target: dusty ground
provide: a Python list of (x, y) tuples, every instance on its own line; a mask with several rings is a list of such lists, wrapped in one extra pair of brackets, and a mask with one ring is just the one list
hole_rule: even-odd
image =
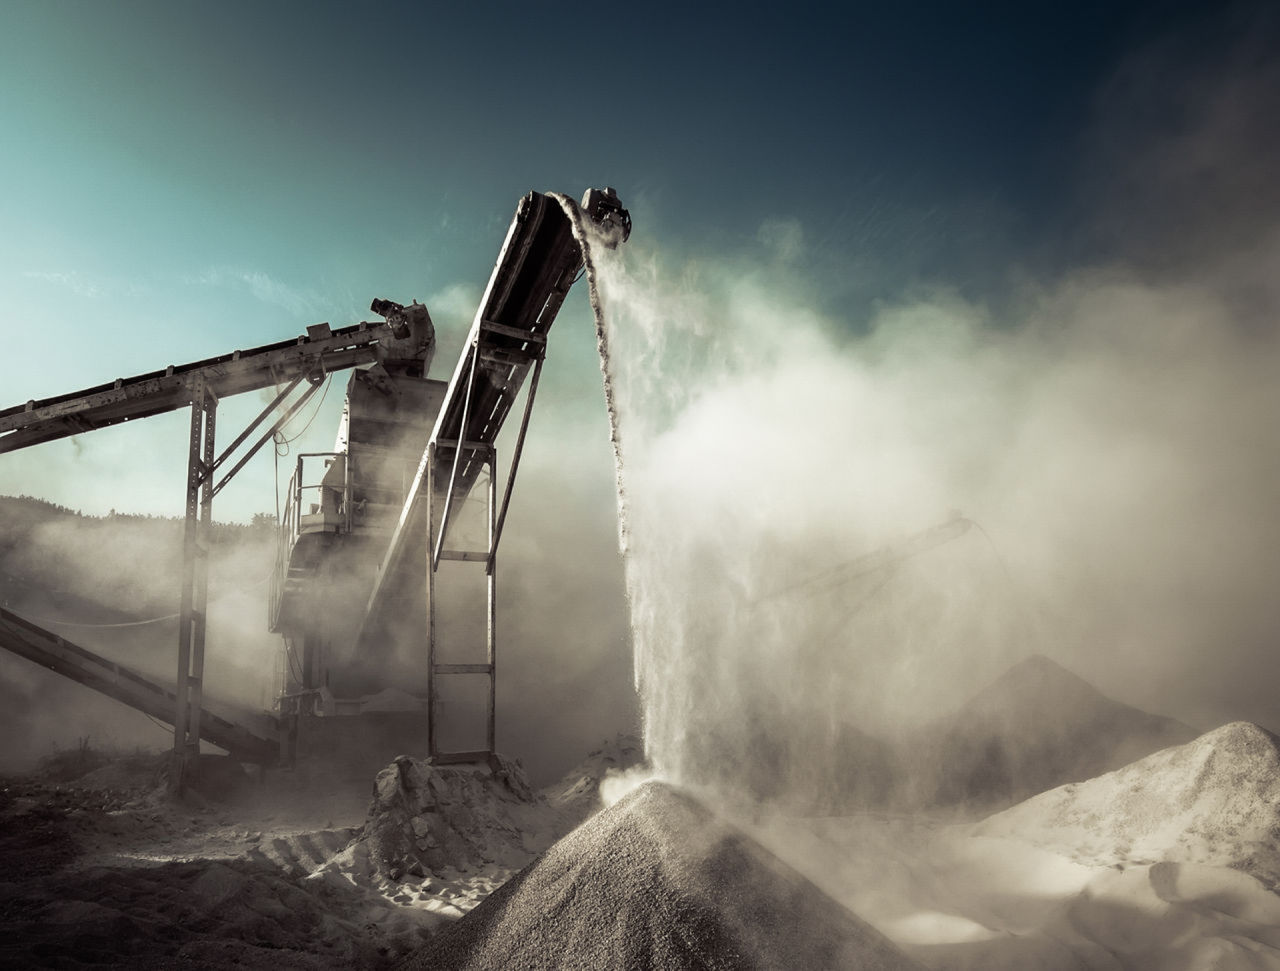
[(334, 787), (307, 785), (283, 771), (215, 799), (193, 791), (180, 800), (170, 799), (149, 772), (116, 772), (110, 780), (99, 773), (71, 783), (12, 779), (0, 788), (0, 967), (154, 966), (316, 968), (386, 966), (421, 943), (438, 923), (466, 912), (510, 875), (511, 869), (488, 864), (395, 882), (380, 880), (370, 867), (318, 870), (350, 845), (365, 821), (373, 780)]
[(167, 967), (378, 968), (392, 965), (421, 946), (439, 927), (464, 915), (589, 812), (601, 774), (639, 755), (633, 741), (606, 746), (545, 794), (507, 795), (506, 817), (490, 818), (484, 770), (453, 770), (435, 808), (447, 810), (446, 836), (469, 838), (467, 847), (449, 840), (423, 854), (433, 865), (396, 873), (377, 858), (385, 840), (364, 829), (374, 808), (385, 825), (387, 801), (399, 798), (384, 776), (381, 809), (373, 777), (337, 777), (317, 766), (270, 772), (255, 781), (224, 762), (205, 767), (206, 783), (177, 800), (167, 793), (163, 778), (164, 756), (63, 753), (31, 777), (0, 780), (0, 967)]
[(76, 781), (10, 780), (0, 790), (0, 962), (7, 967), (181, 966), (378, 967), (420, 939), (410, 914), (372, 891), (306, 880), (307, 873), (346, 844), (363, 821), (367, 798), (349, 788), (324, 794), (291, 789), (287, 778), (277, 777), (214, 800), (194, 792), (179, 800), (170, 799), (145, 765), (96, 772)]
[[(505, 942), (523, 945), (545, 930), (564, 873), (587, 872), (636, 842), (607, 838), (585, 857), (570, 852), (607, 813), (560, 841), (532, 869), (521, 869), (596, 809), (600, 791), (644, 778), (624, 771), (639, 751), (621, 740), (596, 752), (561, 781), (537, 794), (503, 768), (435, 767), (399, 758), (374, 778), (337, 779), (324, 772), (273, 772), (260, 784), (215, 774), (205, 792), (172, 800), (157, 777), (157, 759), (116, 760), (78, 773), (0, 782), (0, 967), (383, 968), (432, 953), (456, 932), (480, 942), (468, 955)], [(761, 811), (738, 821), (744, 832), (919, 963), (933, 969), (1196, 969), (1280, 968), (1280, 897), (1275, 891), (1280, 740), (1256, 727), (1237, 723), (1088, 782), (1063, 786), (988, 819), (879, 813), (807, 818)], [(590, 890), (600, 899), (580, 928), (583, 942), (627, 909), (599, 895), (634, 876), (625, 866)], [(506, 924), (486, 930), (498, 905), (532, 889), (536, 898), (521, 905), (533, 931)], [(747, 904), (768, 897), (742, 884)], [(485, 910), (469, 913), (504, 884)], [(565, 900), (591, 903), (584, 891)], [(688, 850), (690, 839), (667, 839)]]
[(978, 822), (940, 815), (872, 813), (805, 819), (775, 815), (758, 819), (752, 834), (917, 960), (939, 971), (1019, 971), (1026, 968), (1111, 971), (1280, 969), (1280, 784), (1280, 739), (1253, 724), (1236, 722), (1088, 781), (1064, 785)]

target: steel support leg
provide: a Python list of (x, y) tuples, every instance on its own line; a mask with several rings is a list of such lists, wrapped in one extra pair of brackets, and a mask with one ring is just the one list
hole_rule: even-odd
[(496, 753), (496, 553), (497, 527), (496, 519), (497, 509), (497, 447), (491, 447), (488, 456), (489, 467), (488, 510), (488, 557), (486, 565), (487, 595), (487, 658), (489, 682), (487, 700), (487, 749), (491, 756)]
[(428, 455), (426, 465), (427, 519), (425, 552), (427, 612), (428, 616), (427, 628), (428, 716), (428, 755), (433, 758), (439, 754), (436, 720), (438, 689), (436, 667), (435, 635), (436, 621), (435, 571), (436, 509), (435, 479), (436, 445), (432, 441), (428, 446)]
[[(496, 749), (496, 545), (498, 534), (497, 451), (493, 446), (483, 447), (484, 460), (489, 468), (489, 481), (486, 492), (486, 513), (487, 549), (483, 551), (444, 551), (445, 518), (451, 506), (449, 491), (456, 480), (451, 470), (436, 468), (436, 443), (430, 443), (426, 465), (427, 511), (426, 562), (428, 700), (428, 753), (430, 757), (445, 760), (467, 760), (495, 755)], [(486, 618), (485, 663), (436, 664), (436, 615), (435, 592), (436, 573), (444, 562), (462, 558), (486, 563)], [(439, 678), (444, 675), (474, 675), (485, 674), (489, 680), (485, 703), (485, 750), (469, 752), (440, 752), (438, 724), (441, 707)], [(435, 489), (438, 483), (445, 483), (446, 495), (438, 498)]]
[(202, 685), (206, 628), (209, 540), (213, 491), (209, 473), (215, 458), (214, 450), (217, 398), (201, 383), (192, 396), (185, 512), (174, 730), (174, 742), (171, 787), (180, 792), (193, 773), (199, 752)]

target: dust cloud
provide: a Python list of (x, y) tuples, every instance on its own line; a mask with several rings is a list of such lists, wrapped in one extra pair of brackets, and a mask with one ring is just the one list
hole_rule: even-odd
[[(1280, 231), (1273, 179), (1280, 155), (1268, 113), (1280, 98), (1275, 66), (1249, 51), (1188, 67), (1183, 46), (1163, 44), (1127, 64), (1104, 95), (1080, 193), (1099, 207), (1072, 229), (1105, 259), (1074, 256), (1050, 273), (1013, 272), (1000, 299), (982, 303), (935, 284), (839, 317), (814, 308), (822, 282), (806, 275), (803, 227), (766, 222), (755, 258), (678, 260), (633, 243), (595, 254), (608, 327), (607, 381), (615, 398), (625, 494), (627, 586), (647, 749), (660, 774), (681, 783), (745, 785), (758, 775), (823, 776), (853, 736), (899, 737), (955, 706), (1022, 656), (1039, 653), (1059, 659), (1122, 701), (1206, 727), (1236, 718), (1280, 724), (1271, 686), (1277, 674), (1275, 577), (1280, 576), (1280, 457), (1276, 263)], [(921, 553), (911, 538), (960, 516), (976, 525)]]
[[(161, 683), (171, 686), (176, 675), (178, 589), (182, 556), (182, 522), (167, 518), (113, 513), (96, 518), (29, 498), (0, 497), (0, 573), (3, 579), (3, 606), (20, 616)], [(275, 553), (274, 531), (267, 527), (215, 524), (212, 532), (206, 678), (214, 697), (257, 711), (271, 709), (274, 686), (271, 672), (279, 651), (279, 638), (266, 631), (267, 592)], [(172, 744), (172, 728), (77, 684), (56, 676), (6, 652), (0, 655), (0, 674), (6, 706), (3, 768), (19, 770), (56, 749), (73, 746), (86, 739), (97, 750), (162, 749)]]
[[(740, 252), (686, 257), (636, 236), (615, 252), (595, 247), (629, 516), (626, 565), (616, 561), (604, 417), (593, 360), (569, 337), (576, 309), (566, 305), (534, 420), (499, 564), (499, 745), (545, 781), (602, 738), (630, 726), (629, 639), (649, 752), (664, 779), (732, 783), (786, 771), (819, 778), (852, 739), (905, 736), (951, 709), (1020, 658), (1039, 653), (1057, 659), (1119, 700), (1205, 728), (1240, 718), (1280, 726), (1275, 698), (1280, 471), (1276, 264), (1280, 263), (1280, 147), (1271, 119), (1280, 114), (1280, 71), (1259, 39), (1275, 32), (1242, 30), (1210, 52), (1182, 37), (1158, 42), (1129, 59), (1099, 93), (1095, 127), (1076, 153), (1075, 222), (1043, 229), (1061, 245), (1033, 269), (1012, 266), (997, 293), (927, 281), (834, 311), (823, 294), (848, 292), (837, 255), (814, 243), (801, 222), (771, 213)], [(26, 605), (32, 614), (95, 622), (151, 618), (174, 611), (180, 536), (100, 535), (65, 526), (40, 541), (69, 551), (55, 586), (118, 605), (125, 614), (103, 618)], [(259, 708), (279, 642), (264, 629), (271, 541), (211, 577), (209, 685)], [(12, 679), (13, 709), (29, 712), (33, 744), (86, 731), (65, 715), (89, 693), (68, 683), (56, 700), (36, 696), (34, 668)], [(170, 678), (175, 634), (166, 630), (100, 646), (111, 656)], [(434, 300), (444, 362), (464, 332), (475, 293), (454, 287)], [(950, 522), (947, 541), (919, 549), (920, 534)], [(183, 470), (152, 486), (172, 499)]]

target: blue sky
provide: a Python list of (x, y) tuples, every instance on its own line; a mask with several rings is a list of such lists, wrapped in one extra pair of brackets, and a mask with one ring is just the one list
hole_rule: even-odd
[[(437, 5), (78, 3), (13, 3), (0, 11), (0, 294), (6, 352), (0, 359), (0, 398), (11, 404), (294, 335), (320, 319), (341, 325), (366, 317), (372, 296), (430, 301), (440, 327), (444, 374), (519, 195), (532, 188), (580, 193), (587, 185), (614, 184), (635, 215), (638, 242), (671, 260), (770, 259), (790, 233), (805, 243), (793, 275), (839, 326), (858, 332), (873, 307), (926, 282), (999, 304), (1014, 278), (1104, 258), (1105, 244), (1079, 215), (1100, 162), (1097, 135), (1115, 77), (1148, 47), (1172, 36), (1211, 49), (1257, 11), (1206, 4), (991, 5), (976, 13), (951, 4), (741, 6), (731, 15), (678, 7)], [(41, 493), (78, 508), (177, 512), (182, 468), (181, 416), (7, 456), (0, 477), (3, 491)], [(259, 484), (225, 492), (219, 516), (240, 519), (272, 503), (259, 495), (270, 467), (265, 457), (246, 472)], [(563, 339), (578, 376), (550, 374), (579, 409), (588, 409), (590, 342)], [(126, 453), (155, 474), (121, 483), (122, 499), (109, 498), (101, 480)], [(341, 388), (327, 398), (308, 446), (328, 447)], [(1162, 122), (1158, 111), (1129, 113), (1120, 124), (1136, 141)], [(251, 401), (226, 406), (230, 425), (256, 410)]]
[[(303, 320), (363, 312), (369, 294), (438, 291), (455, 282), (481, 283), (514, 200), (531, 187), (579, 192), (589, 184), (613, 183), (642, 216), (641, 230), (670, 249), (747, 246), (765, 218), (794, 219), (836, 259), (870, 249), (891, 272), (865, 290), (886, 292), (917, 274), (946, 277), (976, 288), (991, 283), (1010, 259), (1053, 259), (1053, 240), (1068, 231), (1082, 140), (1100, 86), (1125, 55), (1159, 32), (1201, 24), (1207, 15), (1158, 4), (1011, 5), (975, 15), (952, 5), (867, 6), (833, 14), (824, 6), (740, 7), (732, 17), (662, 8), (424, 5), (218, 4), (20, 3), (6, 4), (0, 36), (0, 118), (6, 141), (0, 172), (8, 188), (0, 212), (5, 321), (87, 335), (128, 323), (164, 358), (187, 358), (291, 331)], [(24, 366), (3, 375), (11, 399), (63, 389), (79, 375)], [(90, 356), (108, 368), (151, 365), (142, 341), (103, 341)]]

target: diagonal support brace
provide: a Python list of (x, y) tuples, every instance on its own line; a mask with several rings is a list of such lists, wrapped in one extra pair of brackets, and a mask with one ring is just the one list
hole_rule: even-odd
[(520, 427), (514, 450), (502, 501), (490, 547), (486, 572), (492, 575), (495, 569), (497, 549), (500, 541), (527, 432), (533, 404), (537, 390), (544, 359), (540, 356), (536, 361), (527, 396)]

